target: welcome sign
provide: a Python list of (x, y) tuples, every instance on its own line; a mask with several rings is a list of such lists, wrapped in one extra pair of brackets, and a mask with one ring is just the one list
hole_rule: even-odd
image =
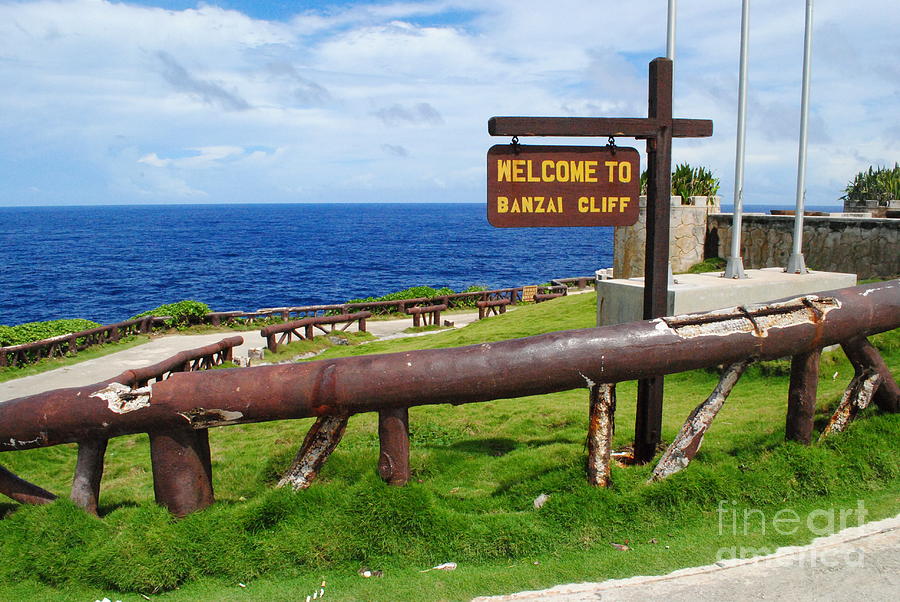
[(638, 198), (640, 190), (640, 159), (637, 149), (621, 147), (531, 146), (514, 144), (492, 146), (487, 154), (488, 191), (488, 222), (496, 227), (618, 226), (635, 224), (639, 213)]

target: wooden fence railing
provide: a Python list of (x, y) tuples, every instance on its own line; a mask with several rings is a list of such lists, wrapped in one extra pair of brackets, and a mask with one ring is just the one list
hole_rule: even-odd
[(126, 336), (142, 333), (148, 333), (155, 327), (162, 324), (167, 318), (150, 316), (108, 325), (18, 345), (0, 347), (0, 367), (15, 367), (37, 362), (41, 359), (59, 357), (74, 354), (89, 347), (117, 341)]
[[(370, 312), (358, 312), (350, 314), (341, 314), (330, 316), (321, 316), (309, 317), (282, 324), (271, 325), (261, 329), (260, 334), (267, 342), (267, 348), (272, 352), (276, 352), (278, 345), (291, 343), (292, 339), (305, 340), (312, 339), (317, 329), (326, 334), (333, 331), (341, 324), (340, 331), (344, 331), (354, 323), (357, 323), (359, 331), (366, 332), (366, 319), (372, 316)], [(330, 326), (330, 330), (323, 327)]]
[[(508, 299), (512, 305), (522, 301), (522, 287), (511, 288), (453, 294), (431, 298), (419, 298), (390, 301), (265, 308), (253, 312), (235, 311), (212, 312), (200, 318), (197, 322), (217, 326), (238, 324), (249, 327), (275, 319), (285, 321), (322, 317), (326, 315), (342, 315), (366, 310), (374, 315), (400, 314), (413, 316), (414, 325), (418, 325), (417, 315), (422, 316), (422, 310), (409, 312), (410, 309), (429, 305), (446, 304), (448, 308), (475, 307), (475, 301)], [(0, 368), (21, 366), (38, 362), (43, 359), (73, 355), (89, 347), (117, 341), (126, 336), (139, 333), (144, 334), (165, 326), (168, 316), (150, 316), (14, 346), (0, 347)]]
[[(0, 403), (0, 452), (77, 442), (92, 463), (79, 464), (75, 480), (91, 484), (91, 494), (78, 500), (85, 508), (95, 507), (102, 470), (102, 453), (93, 442), (115, 436), (144, 432), (149, 434), (156, 500), (180, 516), (213, 503), (207, 428), (217, 426), (308, 417), (317, 417), (281, 484), (307, 488), (328, 456), (339, 442), (351, 414), (378, 412), (380, 445), (379, 474), (390, 484), (404, 485), (409, 477), (409, 407), (432, 404), (461, 404), (531, 396), (581, 388), (588, 388), (588, 480), (598, 486), (608, 485), (616, 383), (703, 368), (725, 366), (715, 391), (692, 412), (652, 473), (658, 480), (686, 467), (699, 448), (707, 428), (747, 366), (754, 361), (793, 357), (787, 402), (786, 437), (808, 444), (812, 440), (819, 353), (824, 347), (840, 343), (857, 372), (822, 437), (837, 431), (872, 401), (885, 413), (900, 410), (900, 387), (867, 336), (900, 327), (900, 279), (760, 305), (579, 330), (573, 330), (467, 347), (342, 358), (253, 368), (175, 374), (146, 386), (126, 386), (117, 382), (54, 391)], [(7, 473), (0, 480), (0, 491), (24, 503), (38, 503), (52, 500), (52, 495)]]

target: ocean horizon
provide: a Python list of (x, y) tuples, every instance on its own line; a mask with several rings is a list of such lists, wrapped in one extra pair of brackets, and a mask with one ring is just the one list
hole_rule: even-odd
[[(464, 289), (472, 285), (500, 288), (542, 283), (554, 278), (592, 275), (596, 269), (612, 266), (612, 227), (495, 229), (487, 223), (485, 203), (415, 203), (90, 205), (76, 206), (0, 207), (0, 233), (5, 257), (0, 274), (0, 324), (14, 325), (26, 322), (66, 318), (83, 318), (110, 324), (163, 304), (190, 298), (204, 302), (217, 311), (258, 309), (264, 307), (325, 304), (381, 295), (419, 285)], [(793, 206), (745, 206), (746, 212), (788, 208)]]

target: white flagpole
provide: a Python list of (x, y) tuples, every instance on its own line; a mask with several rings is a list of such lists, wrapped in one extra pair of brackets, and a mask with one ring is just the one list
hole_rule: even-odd
[(801, 108), (801, 118), (795, 216), (792, 253), (789, 259), (786, 272), (800, 274), (808, 273), (802, 252), (803, 220), (805, 197), (805, 183), (807, 159), (807, 145), (808, 113), (812, 26), (813, 12), (813, 0), (806, 0), (806, 18), (805, 29)]
[(747, 88), (748, 45), (749, 37), (749, 0), (743, 0), (742, 7), (738, 112), (735, 170), (734, 201), (731, 249), (723, 276), (736, 279), (748, 277), (744, 273), (741, 252), (742, 207), (743, 203), (746, 118)]
[[(667, 27), (667, 43), (666, 58), (672, 61), (672, 93), (674, 99), (675, 77), (675, 42), (676, 26), (677, 0), (668, 0)], [(667, 279), (668, 285), (675, 285), (675, 280), (673, 275), (671, 259), (669, 260)], [(670, 195), (665, 198), (665, 202), (671, 202), (671, 197)], [(659, 202), (663, 201), (660, 198)]]

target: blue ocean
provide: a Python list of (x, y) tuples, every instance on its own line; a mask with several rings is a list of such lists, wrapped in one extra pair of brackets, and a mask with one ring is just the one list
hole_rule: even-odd
[[(124, 320), (139, 312), (183, 299), (201, 300), (215, 310), (253, 310), (266, 307), (338, 303), (355, 298), (381, 295), (416, 285), (447, 286), (459, 291), (473, 284), (497, 288), (543, 283), (552, 278), (590, 275), (599, 268), (612, 266), (612, 228), (552, 228), (496, 229), (487, 223), (484, 204), (255, 204), (38, 207), (0, 207), (0, 237), (3, 261), (0, 267), (0, 324), (13, 325), (24, 322), (77, 317), (108, 323)], [(760, 211), (768, 208), (747, 206), (746, 211)]]
[(446, 286), (459, 290), (475, 284), (494, 288), (543, 283), (551, 278), (590, 275), (597, 268), (612, 266), (612, 228), (559, 228), (499, 229), (489, 226), (483, 204), (225, 204), (220, 205), (104, 206), (0, 208), (0, 238), (3, 248), (3, 263), (0, 269), (0, 324), (11, 325), (31, 321), (79, 317), (112, 324), (145, 310), (183, 299), (201, 300), (215, 310), (253, 310), (264, 307), (337, 303), (353, 298), (381, 295), (416, 285)]

